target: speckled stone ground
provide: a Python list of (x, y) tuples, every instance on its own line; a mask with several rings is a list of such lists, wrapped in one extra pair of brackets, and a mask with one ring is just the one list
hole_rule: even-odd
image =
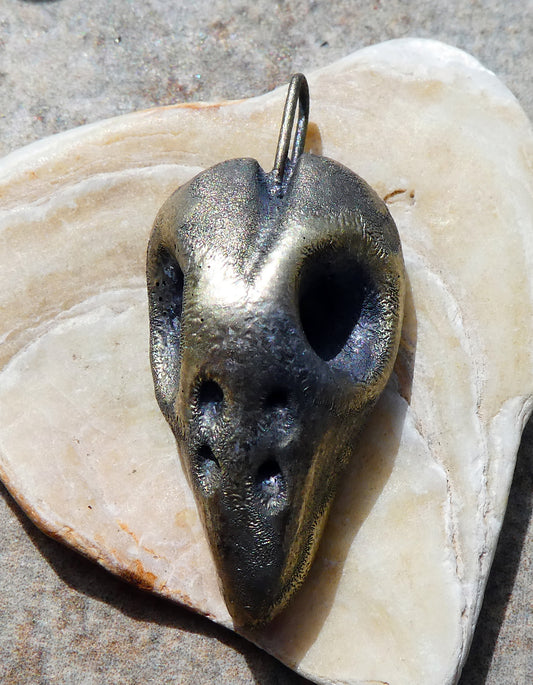
[[(70, 0), (0, 0), (0, 156), (38, 138), (84, 123), (146, 107), (182, 101), (238, 98), (264, 92), (283, 82), (296, 70), (308, 71), (331, 62), (363, 46), (391, 38), (413, 36), (437, 38), (467, 50), (498, 75), (516, 95), (529, 116), (533, 117), (531, 63), (533, 56), (533, 5), (531, 0), (453, 0), (449, 2), (397, 0), (357, 3), (350, 0), (305, 2), (213, 0), (180, 1)], [(131, 588), (37, 531), (2, 488), (0, 511), (0, 683), (169, 683), (302, 684), (306, 682), (242, 639), (178, 607)], [(533, 529), (531, 522), (533, 483), (533, 420), (524, 433), (504, 525), (471, 652), (460, 685), (524, 685), (533, 681), (532, 585)]]

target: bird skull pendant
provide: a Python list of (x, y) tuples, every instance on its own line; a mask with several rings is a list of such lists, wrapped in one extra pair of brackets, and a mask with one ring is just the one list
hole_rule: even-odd
[[(289, 86), (274, 169), (267, 174), (254, 159), (231, 159), (206, 170), (175, 191), (158, 212), (149, 243), (147, 263), (152, 368), (156, 398), (175, 435), (181, 460), (194, 494), (215, 561), (227, 607), (238, 625), (263, 624), (284, 608), (309, 571), (340, 476), (354, 451), (358, 433), (389, 378), (399, 345), (404, 295), (404, 268), (398, 231), (383, 201), (358, 175), (332, 160), (304, 152), (309, 106), (308, 84), (302, 75), (295, 75)], [(295, 140), (289, 157), (291, 135)]]

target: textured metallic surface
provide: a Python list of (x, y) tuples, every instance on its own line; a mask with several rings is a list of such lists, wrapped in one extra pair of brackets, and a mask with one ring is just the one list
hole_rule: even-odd
[(151, 359), (157, 400), (175, 435), (179, 451), (207, 531), (228, 607), (237, 623), (265, 622), (284, 606), (308, 573), (343, 466), (352, 458), (358, 431), (388, 380), (398, 348), (403, 311), (404, 271), (398, 232), (384, 202), (363, 180), (341, 165), (322, 157), (303, 153), (267, 175), (253, 159), (232, 159), (202, 172), (170, 197), (158, 214), (148, 248), (147, 268), (151, 337)]

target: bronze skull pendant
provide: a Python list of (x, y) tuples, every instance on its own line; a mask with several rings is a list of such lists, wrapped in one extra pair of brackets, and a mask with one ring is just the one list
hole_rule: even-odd
[[(291, 82), (274, 171), (266, 174), (255, 159), (231, 159), (204, 171), (173, 193), (158, 213), (149, 243), (147, 262), (152, 368), (157, 400), (175, 435), (182, 464), (192, 487), (214, 557), (227, 606), (237, 625), (265, 623), (285, 606), (308, 572), (340, 477), (354, 450), (358, 433), (389, 378), (398, 349), (403, 312), (404, 268), (398, 231), (383, 201), (359, 176), (332, 160), (303, 152), (308, 113), (307, 83), (300, 74)], [(297, 100), (300, 112), (291, 160), (286, 155)]]

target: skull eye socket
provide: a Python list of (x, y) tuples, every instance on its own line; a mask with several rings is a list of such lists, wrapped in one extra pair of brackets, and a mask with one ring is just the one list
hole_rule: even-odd
[(151, 300), (154, 311), (170, 329), (177, 329), (180, 325), (183, 301), (184, 275), (176, 259), (166, 251), (161, 250), (159, 254), (156, 267), (151, 280)]
[(162, 412), (168, 417), (172, 412), (173, 401), (179, 380), (179, 353), (184, 284), (184, 275), (175, 257), (165, 249), (156, 247), (149, 252), (147, 274), (148, 282), (152, 369), (157, 399)]
[(371, 285), (370, 281), (359, 264), (352, 257), (332, 251), (326, 251), (308, 256), (300, 272), (299, 299), (299, 311), (302, 328), (307, 339), (314, 352), (325, 361), (329, 361), (338, 355), (347, 343), (362, 314)]

